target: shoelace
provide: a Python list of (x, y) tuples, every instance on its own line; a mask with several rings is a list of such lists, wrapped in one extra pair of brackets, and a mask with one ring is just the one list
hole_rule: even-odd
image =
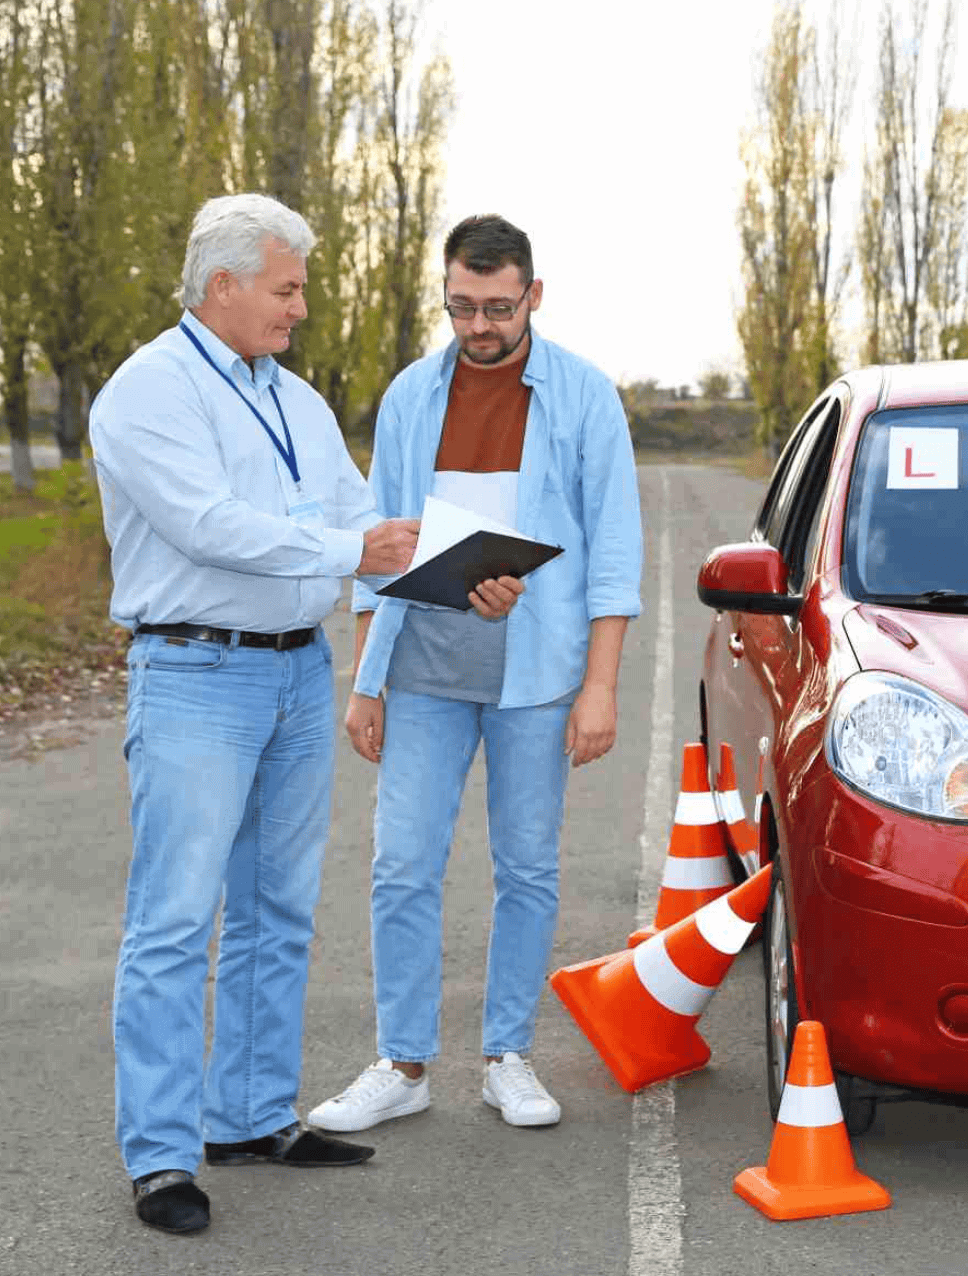
[(367, 1098), (379, 1092), (392, 1082), (394, 1075), (394, 1070), (379, 1070), (375, 1065), (371, 1065), (359, 1076), (338, 1097), (337, 1101), (343, 1101), (362, 1097)]
[(501, 1064), (499, 1075), (503, 1083), (514, 1097), (530, 1096), (539, 1097), (544, 1097), (545, 1093), (530, 1064), (523, 1060), (511, 1060)]

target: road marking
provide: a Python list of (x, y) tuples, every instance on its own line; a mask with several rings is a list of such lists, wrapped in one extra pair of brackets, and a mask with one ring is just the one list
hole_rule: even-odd
[[(628, 1179), (630, 1252), (628, 1276), (678, 1276), (682, 1271), (682, 1219), (681, 1172), (675, 1136), (675, 1081), (668, 1081), (642, 1090), (634, 1096)], [(671, 779), (674, 725), (673, 678), (674, 629), (671, 538), (668, 526), (670, 502), (668, 474), (662, 469), (662, 506), (655, 524), (659, 529), (659, 578), (653, 684), (650, 723), (650, 748), (646, 782), (636, 918), (637, 926), (647, 925), (652, 919), (670, 825), (673, 797)]]

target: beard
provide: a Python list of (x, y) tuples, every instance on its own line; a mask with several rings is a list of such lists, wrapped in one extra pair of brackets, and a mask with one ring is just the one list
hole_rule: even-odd
[[(521, 332), (516, 338), (505, 338), (499, 333), (489, 333), (485, 339), (469, 337), (464, 339), (460, 344), (461, 352), (468, 361), (479, 366), (491, 366), (502, 362), (519, 349), (524, 339), (530, 337), (530, 317)], [(481, 345), (476, 345), (475, 341), (480, 341)]]

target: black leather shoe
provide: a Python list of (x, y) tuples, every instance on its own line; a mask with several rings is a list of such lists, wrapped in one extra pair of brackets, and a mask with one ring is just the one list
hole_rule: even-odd
[(273, 1163), (301, 1168), (353, 1165), (366, 1161), (375, 1153), (373, 1148), (349, 1143), (308, 1130), (304, 1130), (296, 1123), (273, 1134), (259, 1138), (230, 1144), (205, 1143), (205, 1161), (212, 1166), (236, 1166), (257, 1163)]
[(140, 1220), (147, 1225), (169, 1233), (184, 1234), (200, 1231), (207, 1227), (210, 1221), (209, 1197), (195, 1183), (192, 1175), (182, 1170), (165, 1170), (144, 1176), (132, 1181), (135, 1209)]

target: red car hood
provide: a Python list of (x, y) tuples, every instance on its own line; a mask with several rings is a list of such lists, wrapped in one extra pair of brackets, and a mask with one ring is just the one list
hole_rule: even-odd
[(862, 669), (892, 672), (927, 686), (968, 712), (968, 615), (918, 611), (865, 604), (860, 604), (843, 618), (844, 629)]

